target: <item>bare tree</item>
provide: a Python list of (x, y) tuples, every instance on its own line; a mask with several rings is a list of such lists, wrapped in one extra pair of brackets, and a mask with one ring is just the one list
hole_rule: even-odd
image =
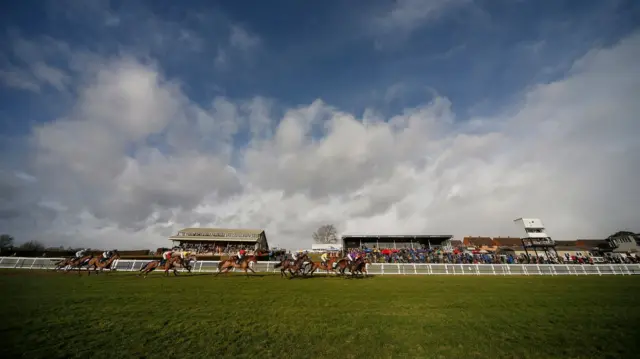
[(46, 247), (41, 243), (37, 241), (33, 240), (22, 244), (20, 247), (21, 250), (32, 251), (43, 251)]
[(315, 243), (322, 244), (334, 244), (338, 242), (337, 230), (333, 225), (329, 224), (328, 225), (324, 225), (320, 227), (314, 232), (312, 236)]
[(0, 248), (9, 248), (13, 247), (14, 239), (11, 235), (6, 234), (2, 234), (1, 236), (0, 234)]

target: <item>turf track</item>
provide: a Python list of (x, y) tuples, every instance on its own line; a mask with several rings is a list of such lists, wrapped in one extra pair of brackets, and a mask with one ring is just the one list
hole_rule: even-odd
[(0, 323), (4, 357), (45, 358), (218, 358), (222, 357), (305, 358), (636, 358), (640, 349), (640, 277), (478, 277), (382, 276), (361, 280), (322, 278), (284, 280), (272, 275), (249, 278), (235, 275), (214, 278), (209, 274), (165, 278), (158, 274), (143, 280), (129, 273), (89, 277), (40, 271), (0, 270), (3, 319)]

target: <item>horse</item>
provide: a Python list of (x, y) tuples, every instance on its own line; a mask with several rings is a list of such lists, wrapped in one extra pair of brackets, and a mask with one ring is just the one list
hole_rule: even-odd
[(163, 268), (166, 276), (168, 276), (169, 270), (173, 269), (174, 276), (178, 275), (176, 267), (180, 266), (186, 269), (191, 273), (191, 268), (187, 265), (185, 265), (184, 260), (180, 257), (173, 257), (168, 259), (162, 264), (161, 264), (163, 260), (153, 260), (145, 264), (139, 271), (137, 276), (144, 275), (144, 278), (146, 278), (148, 274), (158, 268)]
[(368, 262), (368, 260), (360, 258), (350, 263), (347, 259), (342, 259), (337, 262), (336, 268), (341, 276), (345, 276), (345, 270), (349, 269), (351, 276), (355, 276), (357, 272), (363, 275), (363, 267), (366, 273), (366, 265)]
[(364, 277), (368, 276), (367, 268), (367, 264), (371, 263), (370, 262), (369, 259), (365, 257), (358, 260), (353, 263), (351, 269), (350, 269), (352, 276), (358, 276), (358, 273)]
[(57, 271), (62, 269), (68, 266), (73, 262), (73, 258), (65, 258), (61, 260), (55, 263), (54, 262), (54, 266), (53, 271)]
[(325, 264), (321, 262), (311, 262), (311, 268), (309, 272), (306, 274), (312, 275), (315, 271), (319, 269), (324, 270), (328, 272), (334, 272), (334, 268), (333, 265), (336, 261), (335, 258), (330, 258)]
[(257, 255), (252, 255), (250, 256), (246, 256), (241, 260), (240, 264), (237, 264), (235, 259), (231, 258), (223, 261), (220, 261), (218, 265), (218, 272), (214, 275), (217, 276), (222, 273), (227, 273), (233, 268), (243, 269), (248, 278), (249, 275), (247, 270), (249, 270), (255, 274), (255, 271), (251, 267), (253, 263), (257, 263)]
[(281, 268), (281, 277), (287, 277), (286, 273), (287, 269), (292, 277), (296, 275), (303, 269), (301, 265), (296, 261), (291, 260), (287, 258), (285, 258), (285, 259), (275, 265), (274, 268)]
[(281, 277), (287, 277), (286, 271), (289, 271), (292, 279), (294, 276), (301, 275), (305, 276), (308, 274), (308, 270), (305, 274), (305, 268), (313, 264), (306, 255), (304, 255), (294, 261), (288, 258), (286, 258), (279, 263), (277, 263), (273, 268), (281, 268)]
[(98, 272), (98, 268), (100, 268), (100, 272), (102, 272), (105, 268), (109, 268), (113, 262), (117, 259), (120, 259), (120, 256), (117, 250), (116, 252), (115, 250), (114, 254), (105, 261), (101, 261), (101, 257), (93, 257), (89, 262), (87, 267), (88, 275), (90, 275), (91, 269), (92, 266), (97, 276)]
[(89, 261), (94, 257), (91, 253), (90, 255), (86, 255), (80, 258), (81, 259), (74, 260), (72, 257), (69, 261), (67, 267), (66, 265), (65, 273), (67, 273), (71, 270), (75, 268), (77, 268), (78, 272), (78, 276), (82, 274), (80, 272), (83, 266), (88, 265)]

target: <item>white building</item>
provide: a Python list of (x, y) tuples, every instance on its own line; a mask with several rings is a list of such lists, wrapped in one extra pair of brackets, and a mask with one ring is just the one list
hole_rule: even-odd
[(545, 257), (550, 258), (549, 248), (553, 249), (557, 257), (557, 253), (555, 250), (555, 243), (547, 233), (545, 228), (541, 220), (536, 218), (518, 218), (513, 222), (524, 231), (524, 236), (521, 237), (525, 252), (530, 256), (529, 249), (533, 249), (536, 256), (539, 256), (538, 249), (545, 254)]
[(311, 252), (323, 252), (327, 251), (328, 252), (337, 252), (342, 251), (343, 246), (339, 243), (334, 243), (336, 244), (312, 244), (312, 247)]

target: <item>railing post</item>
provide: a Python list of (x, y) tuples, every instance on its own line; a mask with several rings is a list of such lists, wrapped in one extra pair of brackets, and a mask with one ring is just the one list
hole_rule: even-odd
[(479, 268), (479, 264), (476, 264), (476, 275), (480, 275)]
[(491, 265), (492, 270), (494, 277), (496, 274), (495, 267), (493, 263)]

